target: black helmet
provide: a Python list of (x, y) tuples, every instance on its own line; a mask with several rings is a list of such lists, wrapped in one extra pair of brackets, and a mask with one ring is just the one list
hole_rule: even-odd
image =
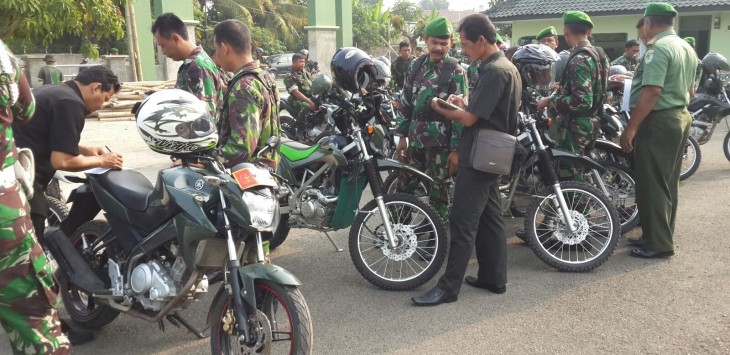
[(714, 73), (719, 70), (720, 71), (730, 71), (730, 66), (727, 60), (722, 54), (710, 52), (702, 60), (702, 69), (706, 72), (710, 73)]
[(626, 75), (627, 73), (627, 69), (622, 65), (611, 65), (609, 69), (609, 76), (615, 75), (617, 74)]
[(519, 48), (512, 57), (512, 61), (520, 72), (524, 86), (539, 89), (550, 89), (555, 80), (555, 64), (559, 58), (557, 53), (548, 46), (540, 44), (529, 44)]
[(338, 50), (333, 57), (331, 64), (331, 70), (335, 84), (339, 86), (343, 89), (352, 93), (359, 92), (359, 88), (366, 88), (374, 84), (377, 76), (377, 70), (370, 56), (360, 49), (352, 47), (346, 47)]
[(566, 50), (563, 50), (558, 54), (559, 58), (555, 65), (556, 75), (556, 80), (557, 82), (561, 81), (564, 70), (567, 65), (568, 60), (570, 55), (570, 51)]

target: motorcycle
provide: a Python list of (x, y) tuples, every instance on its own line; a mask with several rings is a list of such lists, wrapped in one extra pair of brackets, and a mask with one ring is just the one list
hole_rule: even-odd
[(304, 121), (300, 122), (295, 118), (291, 116), (292, 111), (286, 100), (280, 100), (280, 112), (286, 110), (290, 115), (283, 114), (279, 116), (282, 128), (282, 134), (288, 138), (306, 144), (314, 144), (322, 138), (330, 135), (334, 133), (334, 122), (332, 118), (332, 114), (338, 107), (325, 101), (325, 96), (316, 99), (315, 103), (320, 109), (309, 114)]
[[(65, 309), (74, 322), (86, 328), (97, 329), (110, 323), (121, 313), (160, 324), (164, 328), (164, 319), (179, 327), (184, 327), (200, 338), (205, 337), (177, 313), (209, 292), (207, 274), (224, 271), (222, 285), (213, 298), (206, 322), (211, 329), (211, 353), (219, 354), (236, 352), (310, 354), (312, 344), (312, 325), (309, 310), (299, 289), (300, 281), (286, 269), (267, 262), (262, 233), (275, 230), (279, 219), (278, 186), (268, 171), (260, 166), (247, 163), (236, 166), (230, 174), (211, 153), (173, 156), (181, 161), (181, 166), (160, 170), (155, 187), (139, 172), (132, 170), (93, 170), (85, 172), (85, 178), (69, 177), (70, 181), (82, 184), (68, 196), (73, 207), (59, 228), (46, 232), (46, 245), (59, 265), (58, 279)], [(260, 154), (275, 148), (277, 137)], [(106, 221), (92, 219), (103, 210)], [(204, 168), (193, 168), (189, 163), (204, 163)]]
[[(702, 145), (708, 142), (711, 138), (717, 125), (730, 114), (730, 99), (728, 99), (726, 86), (720, 85), (719, 93), (715, 90), (706, 90), (706, 92), (697, 94), (690, 102), (688, 108), (693, 119), (690, 135), (697, 141), (698, 145)], [(723, 150), (727, 159), (730, 160), (730, 131), (725, 137), (723, 143)], [(713, 80), (720, 80), (716, 78), (708, 78), (706, 81), (706, 87), (714, 87)], [(726, 121), (729, 129), (730, 124)]]
[[(409, 290), (424, 284), (438, 272), (446, 256), (447, 238), (444, 222), (431, 206), (413, 196), (404, 194), (386, 194), (380, 172), (391, 170), (406, 170), (428, 182), (432, 179), (418, 171), (386, 157), (382, 150), (385, 131), (372, 124), (373, 119), (380, 120), (379, 108), (383, 101), (382, 95), (376, 91), (349, 99), (339, 95), (332, 96), (339, 108), (332, 115), (337, 129), (342, 133), (321, 139), (317, 145), (310, 146), (284, 139), (280, 147), (281, 160), (276, 174), (284, 191), (281, 195), (282, 217), (278, 227), (269, 241), (272, 249), (284, 242), (291, 228), (305, 228), (324, 232), (337, 251), (342, 251), (330, 237), (328, 232), (350, 227), (349, 246), (351, 258), (356, 268), (365, 279), (381, 288), (391, 290)], [(362, 207), (358, 207), (363, 191), (368, 183), (374, 198)]]

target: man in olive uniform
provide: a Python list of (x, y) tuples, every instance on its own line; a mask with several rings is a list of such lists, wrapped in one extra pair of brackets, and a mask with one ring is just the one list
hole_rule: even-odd
[[(593, 24), (589, 16), (583, 12), (577, 11), (569, 11), (564, 14), (564, 35), (566, 42), (572, 47), (570, 56), (563, 73), (559, 92), (540, 101), (538, 105), (538, 111), (548, 107), (554, 107), (560, 115), (558, 119), (561, 128), (559, 144), (560, 148), (582, 155), (587, 155), (597, 137), (599, 126), (598, 113), (606, 98), (606, 89), (609, 63), (601, 48), (592, 46), (588, 39), (592, 31)], [(575, 178), (580, 180), (581, 175), (576, 173)]]
[(261, 69), (268, 69), (268, 65), (265, 60), (264, 55), (264, 49), (260, 47), (257, 47), (255, 51), (255, 60)]
[[(219, 132), (219, 145), (225, 166), (230, 168), (238, 164), (257, 160), (257, 155), (271, 136), (280, 136), (281, 132), (278, 111), (279, 96), (275, 81), (260, 68), (251, 53), (251, 38), (248, 26), (237, 20), (227, 20), (218, 24), (214, 30), (214, 45), (216, 49), (216, 56), (223, 69), (229, 71), (237, 71), (229, 84), (230, 92), (226, 94), (220, 119)], [(260, 159), (274, 169), (278, 160), (278, 152), (274, 150)]]
[(34, 234), (28, 203), (25, 193), (15, 176), (14, 169), (17, 156), (11, 124), (15, 121), (28, 121), (34, 113), (35, 105), (29, 84), (22, 72), (18, 63), (0, 40), (0, 114), (0, 160), (2, 167), (0, 174), (0, 321), (8, 336), (13, 352), (19, 354), (68, 354), (70, 346), (67, 337), (63, 334), (56, 309), (60, 301), (54, 291), (54, 281), (51, 270), (44, 253)]
[(539, 43), (547, 46), (554, 50), (556, 50), (559, 44), (557, 32), (554, 26), (550, 26), (540, 31), (537, 35), (536, 39)]
[(410, 64), (414, 58), (411, 54), (411, 49), (409, 41), (404, 40), (400, 42), (399, 47), (399, 57), (394, 61), (392, 65), (391, 72), (393, 76), (393, 84), (396, 91), (402, 90), (404, 82), (408, 72), (408, 68)]
[(619, 65), (624, 66), (627, 70), (631, 72), (635, 72), (637, 64), (637, 58), (640, 51), (640, 43), (634, 39), (630, 39), (625, 44), (625, 49), (624, 54), (619, 57), (612, 62), (611, 61), (611, 65)]
[(305, 64), (305, 69), (312, 77), (319, 73), (319, 67), (318, 62), (310, 60), (309, 59), (309, 52), (307, 49), (303, 49), (299, 52), (304, 56)]
[[(449, 49), (453, 44), (454, 29), (450, 21), (440, 16), (428, 23), (425, 29), (425, 39), (429, 52), (411, 62), (403, 89), (401, 110), (402, 116), (397, 119), (396, 134), (401, 137), (397, 149), (398, 159), (405, 163), (412, 163), (414, 167), (424, 172), (435, 180), (433, 186), (429, 191), (430, 201), (444, 219), (448, 221), (448, 196), (449, 178), (454, 175), (458, 166), (458, 145), (463, 127), (457, 123), (453, 123), (431, 109), (430, 102), (435, 97), (445, 99), (452, 95), (466, 95), (468, 91), (465, 72), (456, 59), (448, 56)], [(400, 188), (407, 191), (416, 186), (401, 186)]]
[(175, 61), (184, 61), (178, 70), (177, 81), (174, 87), (191, 93), (207, 104), (210, 114), (215, 120), (223, 94), (222, 85), (217, 66), (201, 46), (197, 46), (189, 38), (186, 26), (180, 18), (171, 13), (165, 13), (157, 18), (152, 26), (152, 32), (155, 40), (162, 50), (164, 55)]
[(305, 68), (305, 56), (300, 53), (295, 53), (292, 57), (292, 69), (285, 77), (283, 81), (289, 94), (287, 101), (290, 108), (295, 112), (289, 112), (293, 115), (301, 122), (311, 113), (317, 108), (311, 98), (311, 91), (312, 79), (309, 73)]
[(45, 56), (44, 60), (47, 65), (41, 68), (38, 74), (38, 80), (42, 82), (42, 85), (53, 85), (61, 83), (63, 80), (63, 75), (60, 69), (55, 66), (55, 59), (53, 55), (49, 54)]
[(630, 99), (631, 119), (621, 137), (621, 146), (627, 152), (634, 151), (637, 201), (642, 230), (642, 238), (631, 243), (641, 247), (631, 251), (631, 256), (643, 258), (665, 258), (674, 254), (673, 238), (678, 202), (678, 184), (684, 145), (688, 136), (692, 118), (687, 109), (690, 98), (694, 93), (696, 71), (699, 61), (692, 48), (675, 33), (673, 26), (677, 12), (671, 5), (664, 3), (649, 3), (645, 9), (644, 35), (648, 39), (646, 52), (638, 67), (632, 83)]

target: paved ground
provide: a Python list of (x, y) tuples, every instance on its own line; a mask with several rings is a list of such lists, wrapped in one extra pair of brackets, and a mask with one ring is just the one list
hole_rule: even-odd
[[(622, 243), (606, 264), (588, 274), (563, 274), (550, 269), (514, 237), (509, 238), (509, 283), (507, 293), (499, 296), (465, 286), (458, 302), (427, 309), (412, 307), (408, 298), (429, 289), (434, 281), (412, 292), (386, 292), (373, 287), (360, 276), (352, 265), (348, 252), (335, 253), (324, 235), (309, 231), (295, 231), (283, 246), (272, 254), (274, 262), (290, 270), (303, 281), (302, 291), (309, 305), (314, 325), (314, 354), (361, 354), (384, 353), (406, 354), (443, 353), (479, 354), (492, 353), (700, 353), (729, 354), (730, 349), (730, 268), (727, 261), (730, 250), (730, 192), (730, 164), (722, 154), (721, 145), (726, 129), (720, 126), (712, 141), (702, 147), (703, 161), (698, 173), (680, 186), (681, 202), (675, 239), (677, 255), (669, 260), (645, 261), (628, 257), (628, 246)], [(209, 340), (197, 340), (191, 335), (168, 324), (164, 333), (155, 325), (124, 315), (97, 333), (95, 342), (76, 348), (76, 354), (204, 354), (209, 352)], [(105, 145), (125, 155), (125, 166), (141, 169), (149, 178), (168, 162), (166, 157), (149, 151), (142, 143), (132, 122), (100, 122), (88, 121), (83, 139), (85, 143)], [(209, 296), (182, 313), (194, 324), (202, 327), (211, 300)], [(347, 230), (332, 234), (343, 248), (347, 248)], [(6, 337), (0, 337), (0, 355), (9, 353)], [(521, 220), (510, 220), (511, 231), (520, 224)], [(477, 266), (472, 263), (468, 272), (474, 275)], [(641, 231), (633, 231), (630, 236), (635, 237)]]

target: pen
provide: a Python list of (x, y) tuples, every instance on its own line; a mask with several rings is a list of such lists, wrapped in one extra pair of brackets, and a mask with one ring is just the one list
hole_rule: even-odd
[(105, 144), (105, 148), (106, 148), (108, 152), (112, 152), (110, 148), (106, 145)]

